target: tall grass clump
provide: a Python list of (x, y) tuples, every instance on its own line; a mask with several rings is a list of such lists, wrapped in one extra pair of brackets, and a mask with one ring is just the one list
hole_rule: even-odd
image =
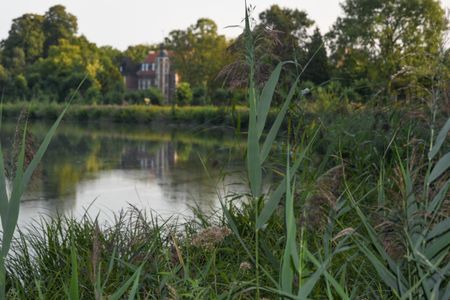
[[(12, 181), (12, 189), (9, 196), (7, 190), (8, 180), (5, 175), (5, 165), (3, 155), (3, 151), (0, 142), (0, 215), (2, 227), (0, 265), (0, 299), (5, 299), (6, 283), (6, 276), (5, 261), (8, 255), (10, 249), (17, 223), (19, 214), (20, 203), (22, 196), (25, 191), (33, 173), (45, 153), (52, 138), (64, 115), (68, 108), (67, 105), (48, 132), (33, 158), (27, 167), (24, 167), (26, 139), (25, 141), (27, 127), (25, 123), (23, 135), (15, 169), (15, 175)], [(1, 129), (1, 107), (0, 109), (0, 131)]]
[[(26, 119), (21, 140), (20, 149), (17, 156), (17, 161), (14, 169), (12, 183), (12, 188), (9, 194), (7, 187), (8, 183), (8, 179), (5, 174), (5, 166), (2, 147), (0, 141), (0, 216), (2, 228), (1, 236), (0, 275), (0, 299), (13, 298), (18, 298), (17, 294), (11, 295), (9, 291), (16, 291), (10, 288), (7, 294), (7, 288), (8, 276), (6, 267), (8, 256), (12, 246), (18, 220), (21, 199), (30, 181), (34, 171), (42, 159), (59, 125), (70, 106), (76, 91), (47, 133), (40, 146), (27, 166), (25, 165), (27, 126)], [(45, 228), (47, 234), (58, 232), (69, 238), (70, 242), (70, 259), (64, 261), (64, 265), (70, 260), (71, 275), (69, 281), (64, 282), (60, 282), (64, 290), (64, 297), (75, 300), (82, 297), (79, 292), (79, 266), (77, 250), (78, 251), (79, 244), (75, 244), (71, 236), (72, 232), (69, 230), (74, 228), (69, 226), (69, 228)], [(132, 300), (138, 288), (137, 284), (140, 274), (141, 267), (137, 267), (134, 272), (120, 288), (116, 288), (115, 292), (110, 295), (108, 299), (120, 299), (133, 283), (129, 296)], [(35, 280), (27, 283), (36, 286), (38, 299), (45, 299), (44, 295), (41, 288), (43, 273), (33, 279)], [(24, 242), (21, 246), (25, 247), (24, 257), (28, 257), (28, 264), (32, 255), (37, 255), (36, 251), (40, 248), (35, 246), (32, 251), (28, 252), (28, 243)], [(50, 255), (45, 262), (51, 266), (56, 258), (55, 253), (48, 251), (44, 255)], [(2, 107), (0, 104), (0, 131), (2, 122)], [(20, 271), (25, 265), (16, 265), (15, 270)], [(22, 295), (23, 299), (29, 298), (30, 294), (26, 292)], [(54, 296), (55, 288), (48, 295)], [(77, 90), (82, 86), (84, 79), (78, 87)], [(100, 288), (99, 295), (103, 295)], [(28, 271), (33, 270), (33, 268), (28, 268)], [(22, 274), (25, 276), (29, 274)]]
[[(397, 173), (402, 202), (397, 215), (397, 225), (387, 218), (382, 224), (385, 234), (380, 238), (379, 234), (352, 194), (351, 190), (347, 188), (347, 195), (357, 215), (361, 219), (362, 230), (361, 234), (355, 237), (355, 243), (376, 271), (381, 281), (389, 287), (393, 297), (397, 299), (448, 299), (450, 295), (450, 286), (448, 280), (450, 273), (449, 259), (450, 239), (450, 218), (448, 214), (450, 179), (447, 171), (450, 166), (450, 152), (438, 157), (439, 152), (445, 141), (450, 128), (449, 118), (433, 142), (431, 141), (426, 161), (421, 167), (422, 161), (416, 162), (413, 158), (405, 162), (398, 156), (398, 162)], [(379, 192), (379, 198), (384, 197), (383, 188)]]
[[(293, 98), (296, 94), (299, 77), (294, 81), (273, 123), (265, 135), (264, 130), (269, 126), (267, 118), (270, 110), (276, 87), (284, 65), (291, 62), (283, 62), (279, 63), (260, 92), (255, 88), (255, 74), (254, 39), (250, 24), (248, 10), (246, 9), (244, 34), (246, 50), (245, 56), (249, 71), (248, 99), (249, 103), (249, 119), (247, 149), (247, 171), (250, 190), (250, 201), (254, 211), (254, 220), (249, 222), (254, 225), (254, 251), (247, 246), (235, 222), (235, 217), (224, 204), (224, 211), (231, 228), (240, 241), (255, 266), (255, 279), (254, 286), (256, 298), (260, 298), (263, 293), (277, 294), (281, 298), (295, 298), (304, 299), (309, 298), (320, 278), (324, 276), (331, 296), (332, 292), (344, 299), (348, 297), (342, 286), (327, 271), (328, 266), (331, 262), (334, 253), (326, 251), (317, 256), (310, 252), (306, 244), (305, 230), (296, 228), (299, 221), (296, 217), (296, 192), (301, 183), (297, 181), (296, 175), (312, 143), (303, 143), (299, 150), (292, 153), (292, 148), (287, 143), (286, 156), (286, 167), (283, 180), (272, 190), (263, 194), (262, 180), (264, 171), (264, 165), (276, 143), (276, 138)], [(275, 270), (271, 272), (261, 262), (270, 251), (263, 245), (267, 245), (266, 236), (272, 234), (268, 223), (278, 211), (283, 198), (284, 200), (283, 215), (284, 223), (281, 241), (283, 247), (281, 259), (271, 256), (271, 260)], [(311, 271), (306, 265), (312, 265), (315, 271)], [(341, 243), (339, 243), (336, 251), (340, 251)]]

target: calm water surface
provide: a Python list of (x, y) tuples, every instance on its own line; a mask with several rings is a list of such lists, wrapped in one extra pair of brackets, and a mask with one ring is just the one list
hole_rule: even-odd
[[(190, 207), (197, 205), (204, 210), (218, 209), (218, 193), (245, 191), (242, 173), (245, 141), (229, 132), (191, 128), (154, 127), (91, 123), (87, 124), (70, 123), (65, 122), (58, 130), (41, 164), (37, 169), (21, 204), (19, 222), (21, 226), (41, 216), (59, 213), (81, 217), (89, 206), (90, 215), (100, 214), (101, 219), (111, 219), (112, 215), (133, 205), (141, 209), (151, 210), (165, 217), (175, 215), (187, 216), (191, 215)], [(15, 122), (6, 122), (2, 128), (1, 137), (7, 151), (7, 156), (11, 156), (14, 142)], [(32, 122), (30, 128), (34, 148), (37, 148), (51, 124)]]

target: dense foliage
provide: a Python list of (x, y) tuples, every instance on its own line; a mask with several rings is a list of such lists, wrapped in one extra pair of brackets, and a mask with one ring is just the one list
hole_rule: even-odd
[[(279, 86), (279, 92), (283, 93), (296, 76), (302, 74), (300, 83), (312, 90), (328, 84), (341, 87), (345, 94), (338, 97), (350, 97), (352, 101), (368, 101), (375, 95), (383, 95), (380, 101), (400, 100), (415, 101), (424, 95), (417, 90), (431, 88), (434, 71), (439, 64), (442, 68), (440, 77), (449, 75), (450, 59), (436, 59), (444, 57), (443, 40), (448, 23), (439, 1), (379, 0), (375, 1), (359, 0), (347, 0), (342, 3), (343, 15), (338, 18), (331, 30), (323, 36), (317, 28), (313, 30), (314, 22), (305, 11), (273, 5), (259, 15), (259, 20), (252, 29), (256, 37), (255, 66), (258, 75), (257, 82), (264, 82), (272, 69), (281, 61), (293, 61), (283, 66), (286, 74)], [(71, 14), (61, 5), (55, 5), (43, 14), (25, 14), (13, 20), (8, 37), (0, 43), (0, 88), (4, 99), (9, 101), (30, 100), (63, 102), (70, 93), (85, 79), (79, 91), (80, 101), (87, 104), (108, 104), (145, 103), (139, 93), (126, 91), (119, 68), (125, 59), (139, 65), (150, 51), (159, 49), (159, 45), (133, 45), (122, 51), (107, 46), (99, 47), (78, 34), (78, 22), (76, 16)], [(188, 82), (194, 96), (190, 105), (213, 104), (229, 104), (243, 101), (242, 90), (247, 84), (248, 73), (241, 55), (245, 48), (242, 36), (230, 41), (218, 33), (217, 24), (212, 19), (202, 18), (186, 29), (172, 30), (165, 39), (165, 48), (172, 50), (173, 63), (182, 82)], [(151, 103), (158, 104), (162, 102), (152, 91)]]

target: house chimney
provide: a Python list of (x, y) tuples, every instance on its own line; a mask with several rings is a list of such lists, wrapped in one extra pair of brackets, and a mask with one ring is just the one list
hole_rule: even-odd
[(159, 56), (162, 57), (166, 56), (164, 50), (164, 45), (162, 42), (160, 45), (160, 51)]

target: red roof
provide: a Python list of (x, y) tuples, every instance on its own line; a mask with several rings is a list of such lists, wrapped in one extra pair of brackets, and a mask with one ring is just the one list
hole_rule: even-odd
[(158, 55), (159, 54), (153, 51), (151, 52), (150, 52), (144, 61), (146, 63), (152, 63), (156, 62), (156, 59)]

